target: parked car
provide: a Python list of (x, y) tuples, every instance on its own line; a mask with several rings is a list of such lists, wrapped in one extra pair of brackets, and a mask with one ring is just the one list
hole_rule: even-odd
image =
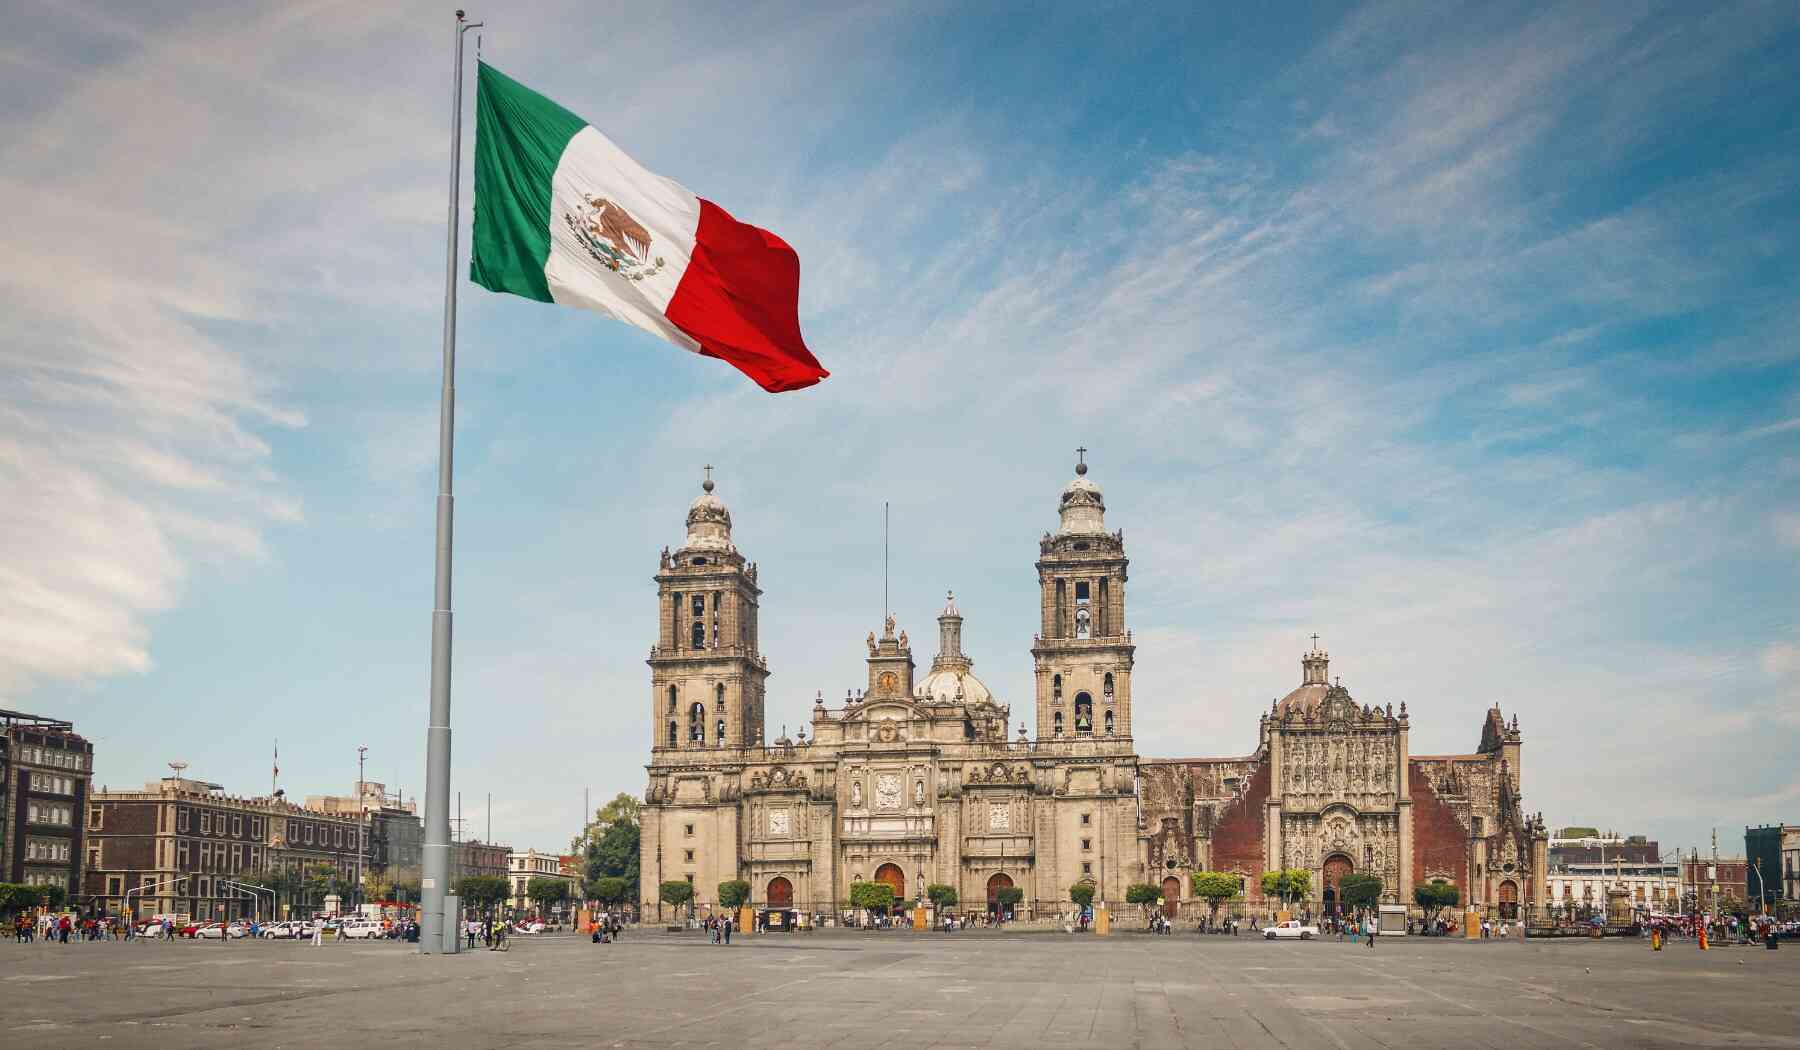
[(1303, 940), (1310, 940), (1315, 938), (1320, 934), (1317, 926), (1304, 924), (1299, 920), (1288, 920), (1273, 926), (1268, 927), (1263, 931), (1265, 939), (1269, 940), (1297, 938)]
[(299, 935), (299, 928), (301, 924), (293, 921), (282, 921), (263, 926), (260, 935), (266, 939), (290, 939)]
[(206, 924), (198, 929), (195, 936), (201, 939), (220, 939), (228, 937), (232, 939), (240, 939), (248, 936), (248, 924), (235, 922), (228, 925), (216, 922)]
[(347, 939), (375, 939), (383, 937), (386, 931), (383, 923), (378, 920), (354, 919), (345, 921), (338, 929), (338, 936)]
[(195, 937), (204, 924), (199, 922), (190, 921), (185, 923), (177, 923), (174, 928), (174, 933), (177, 937), (190, 938)]

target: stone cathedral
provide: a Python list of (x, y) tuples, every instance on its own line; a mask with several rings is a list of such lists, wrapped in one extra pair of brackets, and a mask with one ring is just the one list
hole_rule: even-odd
[(653, 740), (642, 817), (641, 907), (657, 915), (661, 881), (690, 880), (700, 909), (714, 905), (720, 881), (746, 879), (756, 907), (842, 912), (852, 881), (881, 881), (912, 902), (933, 882), (957, 887), (961, 911), (993, 909), (1003, 887), (1022, 890), (1021, 914), (1054, 915), (1070, 910), (1070, 886), (1087, 881), (1116, 909), (1131, 883), (1157, 884), (1170, 914), (1202, 911), (1187, 879), (1197, 869), (1240, 873), (1249, 907), (1262, 908), (1263, 871), (1298, 867), (1313, 873), (1312, 909), (1331, 910), (1338, 880), (1353, 871), (1378, 874), (1390, 901), (1409, 902), (1413, 885), (1439, 878), (1457, 884), (1467, 903), (1507, 917), (1545, 896), (1546, 831), (1521, 810), (1521, 730), (1494, 705), (1484, 712), (1479, 747), (1466, 755), (1411, 755), (1407, 706), (1361, 704), (1329, 672), (1329, 656), (1315, 646), (1301, 658), (1301, 683), (1260, 713), (1254, 751), (1237, 757), (1167, 759), (1138, 756), (1132, 736), (1134, 646), (1127, 616), (1127, 559), (1122, 531), (1106, 531), (1104, 497), (1082, 463), (1060, 495), (1058, 528), (1038, 541), (1039, 625), (1029, 648), (1035, 673), (1034, 730), (1021, 721), (1010, 737), (1011, 705), (992, 695), (961, 648), (962, 616), (952, 595), (937, 618), (936, 653), (921, 676), (907, 635), (891, 616), (865, 639), (866, 684), (830, 707), (820, 695), (795, 738), (766, 739), (765, 706), (769, 666), (758, 642), (759, 571), (732, 543), (730, 514), (708, 479), (687, 513), (685, 543), (662, 553), (658, 575), (658, 637), (650, 653)]

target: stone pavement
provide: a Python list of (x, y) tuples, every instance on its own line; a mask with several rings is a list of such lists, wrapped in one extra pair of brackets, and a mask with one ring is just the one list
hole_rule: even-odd
[(1643, 942), (1484, 942), (1390, 937), (1371, 949), (1350, 942), (1274, 942), (1180, 934), (1168, 936), (823, 931), (737, 940), (715, 948), (700, 935), (644, 930), (605, 947), (571, 935), (519, 938), (512, 952), (420, 957), (401, 944), (355, 942), (318, 948), (285, 942), (0, 945), (0, 1026), (5, 1045), (23, 1047), (429, 1047), (434, 1049), (591, 1046), (916, 1047), (1364, 1047), (1800, 1047), (1800, 944), (1699, 952), (1689, 943), (1653, 954)]

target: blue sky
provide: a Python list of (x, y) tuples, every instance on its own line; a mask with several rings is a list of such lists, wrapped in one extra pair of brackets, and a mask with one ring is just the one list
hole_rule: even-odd
[[(902, 626), (926, 640), (946, 588), (955, 588), (978, 673), (1019, 714), (1029, 709), (1035, 546), (1083, 444), (1131, 555), (1138, 747), (1145, 756), (1244, 754), (1259, 712), (1299, 682), (1299, 653), (1314, 630), (1359, 700), (1409, 703), (1415, 751), (1470, 751), (1489, 703), (1520, 716), (1528, 808), (1691, 846), (1749, 823), (1800, 818), (1800, 514), (1800, 127), (1800, 15), (1792, 5), (1381, 5), (1328, 7), (529, 5), (485, 12), (484, 57), (591, 120), (650, 167), (789, 239), (803, 258), (802, 324), (833, 378), (807, 392), (769, 397), (733, 372), (602, 318), (463, 287), (458, 454), (456, 757), (465, 817), (522, 846), (566, 842), (583, 799), (643, 787), (657, 550), (677, 542), (704, 463), (714, 463), (740, 547), (761, 566), (772, 735), (862, 679), (861, 640), (881, 616), (881, 509), (893, 504), (893, 604)], [(448, 12), (435, 5), (57, 5), (16, 17), (0, 58), (13, 99), (0, 115), (0, 186), (10, 203), (0, 286), (0, 705), (71, 718), (97, 741), (97, 780), (135, 785), (176, 759), (237, 791), (265, 790), (274, 737), (291, 795), (347, 790), (364, 743), (372, 777), (416, 793), (423, 777), (448, 99)]]

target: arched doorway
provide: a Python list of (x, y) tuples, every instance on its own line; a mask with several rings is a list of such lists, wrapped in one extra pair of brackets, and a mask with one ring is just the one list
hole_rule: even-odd
[(1354, 865), (1348, 857), (1342, 854), (1333, 854), (1324, 861), (1322, 876), (1323, 891), (1322, 895), (1323, 909), (1326, 914), (1334, 915), (1339, 913), (1338, 885), (1342, 878), (1354, 871)]
[(767, 906), (772, 909), (787, 909), (792, 906), (793, 892), (791, 882), (784, 877), (777, 876), (768, 883), (766, 896)]
[(1000, 891), (1013, 887), (1013, 880), (1004, 873), (997, 873), (988, 880), (986, 888), (987, 906), (989, 914), (1004, 919), (1013, 918), (1013, 908), (1009, 905), (1002, 905), (998, 899)]
[(1499, 887), (1499, 906), (1501, 919), (1515, 921), (1518, 917), (1518, 891), (1517, 884), (1510, 879), (1502, 881)]
[(1163, 899), (1162, 911), (1165, 917), (1171, 920), (1175, 919), (1178, 913), (1182, 892), (1181, 880), (1177, 877), (1171, 876), (1164, 879), (1161, 886), (1161, 892)]
[(895, 901), (897, 905), (906, 900), (905, 887), (905, 877), (901, 868), (895, 864), (889, 863), (880, 866), (875, 872), (874, 881), (885, 884), (892, 888)]

